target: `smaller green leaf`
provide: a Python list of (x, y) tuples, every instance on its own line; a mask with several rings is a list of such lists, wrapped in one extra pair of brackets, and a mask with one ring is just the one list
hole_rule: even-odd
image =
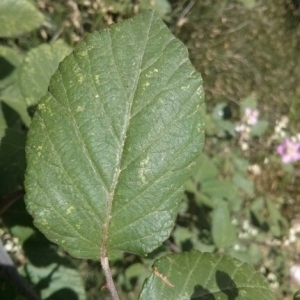
[(2, 103), (2, 107), (6, 123), (8, 127), (5, 130), (5, 136), (1, 139), (0, 150), (0, 195), (5, 195), (15, 190), (17, 184), (22, 184), (24, 179), (24, 173), (26, 165), (25, 158), (25, 143), (26, 137), (22, 129), (20, 119), (17, 113), (9, 107)]
[(265, 133), (268, 127), (268, 122), (264, 120), (260, 120), (262, 121), (258, 121), (257, 124), (252, 127), (250, 133), (253, 136), (260, 136)]
[(213, 162), (207, 155), (203, 154), (202, 153), (198, 160), (197, 166), (195, 168), (195, 173), (194, 177), (201, 183), (204, 181), (214, 179), (212, 178), (216, 178), (219, 172), (216, 166)]
[(270, 218), (270, 229), (272, 233), (275, 237), (281, 237), (284, 233), (288, 226), (287, 222), (280, 212), (280, 211), (272, 201), (273, 200), (267, 199), (266, 202)]
[(191, 193), (195, 193), (197, 190), (194, 180), (191, 178), (186, 182), (185, 186), (185, 190)]
[(16, 80), (17, 74), (16, 69), (17, 71), (17, 67), (21, 64), (22, 60), (22, 55), (17, 51), (16, 50), (9, 47), (4, 46), (0, 46), (0, 68), (1, 72), (0, 77), (0, 91), (2, 90), (10, 84), (15, 80)]
[(233, 245), (235, 243), (236, 239), (236, 229), (233, 224), (232, 224), (230, 219), (230, 215), (227, 204), (224, 202), (220, 202), (217, 207), (213, 210), (212, 217), (212, 234), (214, 242), (218, 248), (226, 248)]
[(247, 172), (249, 165), (249, 161), (246, 159), (240, 157), (234, 154), (232, 154), (230, 155), (231, 159), (232, 163), (233, 163), (237, 170), (243, 173)]
[(222, 200), (214, 197), (212, 197), (208, 196), (203, 193), (200, 192), (195, 194), (195, 198), (196, 202), (199, 206), (204, 205), (211, 208), (215, 208), (217, 206), (217, 202)]
[(241, 114), (243, 115), (246, 108), (248, 108), (255, 109), (257, 106), (257, 102), (256, 98), (252, 96), (249, 96), (243, 100), (242, 101), (240, 107)]
[(166, 18), (166, 16), (170, 13), (172, 9), (171, 5), (168, 0), (141, 0), (140, 7), (142, 9), (154, 9), (162, 18)]
[(32, 30), (39, 27), (44, 19), (43, 15), (38, 11), (31, 1), (25, 0), (0, 0), (0, 37), (7, 37), (19, 35)]
[(70, 268), (54, 263), (53, 264), (40, 268), (35, 266), (31, 264), (26, 264), (23, 270), (21, 270), (21, 274), (26, 275), (30, 278), (31, 284), (35, 284), (35, 289), (41, 293), (41, 299), (50, 299), (54, 300), (59, 299), (72, 299), (85, 300), (86, 298), (84, 286), (80, 273), (76, 269)]
[(136, 279), (136, 283), (135, 284), (141, 287), (146, 278), (149, 277), (150, 273), (150, 268), (146, 268), (145, 265), (144, 265), (140, 263), (135, 263), (131, 265), (125, 270), (126, 285), (127, 287), (132, 288), (132, 281), (133, 283), (135, 278)]
[(211, 299), (226, 300), (230, 299), (239, 300), (251, 299), (268, 300), (275, 300), (274, 296), (262, 274), (255, 272), (253, 268), (247, 264), (241, 262), (226, 255), (222, 255), (206, 253), (202, 253), (198, 251), (192, 251), (188, 253), (173, 254), (167, 255), (156, 261), (153, 267), (152, 275), (145, 283), (139, 299), (142, 300), (166, 300)]
[(206, 181), (202, 182), (201, 187), (201, 191), (206, 194), (212, 197), (216, 197), (220, 199), (224, 199), (228, 200), (229, 203), (235, 203), (236, 201), (237, 196), (237, 192), (236, 188), (231, 181), (223, 180), (213, 179), (215, 180)]
[(31, 119), (27, 111), (27, 106), (25, 102), (24, 98), (21, 93), (19, 83), (18, 81), (14, 81), (12, 84), (7, 87), (0, 93), (0, 97), (2, 101), (14, 110), (19, 114), (21, 118), (23, 123), (28, 127), (29, 127), (31, 120)]
[(261, 258), (261, 252), (259, 248), (256, 244), (252, 244), (248, 247), (244, 247), (240, 246), (241, 249), (237, 250), (230, 248), (227, 253), (231, 255), (233, 257), (243, 262), (253, 265), (257, 264), (260, 260)]
[(176, 227), (172, 235), (174, 239), (176, 245), (181, 246), (181, 244), (188, 240), (190, 240), (192, 237), (192, 232), (188, 229), (184, 227), (180, 226), (176, 226)]
[(20, 69), (20, 73), (19, 75), (21, 92), (25, 99), (27, 106), (35, 105), (41, 97), (46, 94), (49, 83), (51, 77), (58, 67), (59, 63), (70, 53), (72, 49), (62, 40), (58, 40), (53, 44), (50, 45), (46, 44), (41, 45), (29, 51), (25, 56), (24, 61)]
[(267, 231), (269, 230), (269, 226), (267, 222), (265, 217), (263, 215), (263, 211), (265, 207), (265, 203), (263, 199), (261, 198), (256, 198), (252, 203), (250, 207), (250, 211), (252, 222), (254, 225), (260, 228), (265, 231)]
[(241, 174), (237, 172), (236, 172), (233, 177), (232, 179), (234, 184), (239, 188), (244, 191), (244, 192), (250, 196), (253, 196), (254, 194), (254, 185), (253, 181), (252, 181)]
[(34, 234), (35, 230), (31, 227), (22, 226), (16, 225), (17, 226), (13, 226), (10, 230), (13, 236), (18, 238), (21, 245), (26, 240), (33, 234)]
[(141, 273), (145, 272), (145, 268), (143, 264), (139, 263), (135, 263), (131, 265), (125, 270), (125, 275), (128, 279), (129, 278), (139, 277)]
[(250, 9), (254, 7), (256, 3), (256, 0), (237, 0), (242, 3), (245, 7)]

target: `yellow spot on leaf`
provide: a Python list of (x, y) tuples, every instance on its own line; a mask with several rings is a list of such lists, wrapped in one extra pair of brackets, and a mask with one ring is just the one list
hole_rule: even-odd
[(71, 206), (67, 209), (66, 214), (68, 215), (69, 214), (75, 209), (74, 206)]
[(141, 178), (142, 183), (145, 183), (146, 181), (145, 173), (147, 165), (148, 165), (149, 161), (149, 156), (148, 156), (143, 160), (142, 160), (140, 164), (139, 175), (140, 180)]
[(79, 105), (76, 109), (77, 112), (83, 112), (84, 111), (84, 107), (80, 106)]

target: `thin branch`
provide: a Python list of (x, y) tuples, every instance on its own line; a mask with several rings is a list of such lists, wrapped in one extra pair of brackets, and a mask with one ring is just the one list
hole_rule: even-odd
[(106, 280), (107, 287), (109, 290), (112, 296), (112, 299), (115, 300), (119, 300), (119, 297), (113, 281), (112, 274), (109, 264), (107, 255), (103, 257), (102, 254), (100, 258), (102, 268), (104, 272)]

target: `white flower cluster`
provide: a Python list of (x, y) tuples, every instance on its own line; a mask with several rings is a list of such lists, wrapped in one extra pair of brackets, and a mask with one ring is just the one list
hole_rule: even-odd
[(298, 237), (298, 234), (300, 237), (300, 223), (296, 222), (295, 222), (291, 227), (289, 230), (289, 234), (287, 239), (285, 239), (283, 244), (284, 246), (288, 246), (295, 243), (297, 241)]
[(276, 123), (274, 131), (274, 139), (281, 139), (285, 137), (286, 137), (286, 131), (288, 124), (289, 120), (287, 116), (282, 116), (281, 119), (276, 121)]
[(254, 165), (250, 165), (248, 168), (248, 171), (255, 176), (257, 176), (261, 174), (261, 167), (257, 164), (252, 164)]
[(248, 221), (247, 219), (243, 221), (242, 226), (242, 231), (238, 233), (238, 238), (241, 239), (248, 239), (257, 236), (258, 232), (257, 228), (256, 228), (250, 224), (249, 219)]
[(249, 146), (248, 141), (250, 140), (250, 136), (251, 128), (258, 123), (259, 111), (256, 109), (247, 108), (244, 110), (244, 114), (240, 123), (236, 125), (235, 130), (235, 131), (239, 133), (239, 144), (242, 150), (245, 151), (249, 149)]

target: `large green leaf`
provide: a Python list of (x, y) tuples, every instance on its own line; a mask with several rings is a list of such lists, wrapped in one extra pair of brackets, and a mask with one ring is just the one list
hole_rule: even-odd
[(241, 262), (226, 255), (220, 255), (193, 251), (189, 253), (174, 254), (168, 255), (155, 262), (151, 276), (146, 282), (139, 299), (144, 300), (158, 299), (163, 300), (186, 300), (190, 299), (217, 300), (226, 300), (230, 299), (239, 300), (252, 300), (256, 299), (263, 300), (268, 300), (275, 299), (266, 281), (261, 274), (255, 272), (253, 268), (247, 264)]
[(149, 11), (103, 31), (88, 35), (62, 63), (50, 82), (49, 91), (40, 101), (28, 134), (27, 151), (28, 166), (25, 183), (27, 208), (34, 218), (36, 226), (51, 240), (59, 244), (74, 256), (84, 258), (99, 258), (99, 249), (110, 257), (123, 251), (144, 254), (156, 248), (169, 236), (174, 224), (185, 181), (190, 175), (194, 160), (198, 157), (203, 141), (203, 97), (202, 80), (189, 61), (187, 51), (183, 44), (173, 36), (155, 12)]
[(28, 52), (20, 69), (19, 80), (20, 78), (20, 86), (22, 94), (23, 95), (28, 106), (36, 104), (40, 98), (46, 94), (50, 79), (53, 74), (56, 70), (60, 61), (61, 61), (70, 53), (72, 49), (64, 42), (62, 40), (58, 40), (53, 44), (44, 44), (37, 47)]
[(0, 0), (0, 37), (8, 37), (18, 35), (32, 30), (40, 26), (43, 20), (43, 16), (35, 7), (30, 1), (26, 0)]

